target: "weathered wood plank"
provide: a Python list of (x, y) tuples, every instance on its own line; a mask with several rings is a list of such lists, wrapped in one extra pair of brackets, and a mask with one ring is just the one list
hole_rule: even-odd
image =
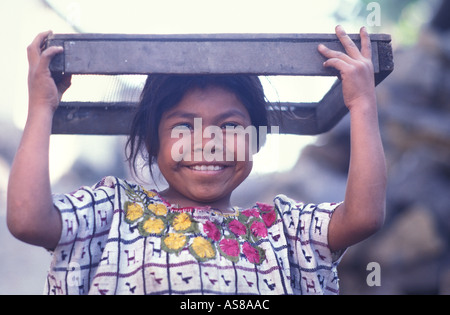
[[(67, 102), (60, 105), (55, 113), (52, 134), (72, 134), (95, 135), (127, 135), (138, 103), (118, 102), (120, 103), (88, 102)], [(269, 118), (274, 125), (279, 126), (279, 133), (300, 134), (308, 134), (316, 128), (315, 123), (315, 103), (276, 103), (268, 106)]]
[[(64, 42), (65, 56), (65, 64), (63, 72), (75, 74), (144, 74), (148, 73), (197, 74), (205, 74), (218, 73), (225, 74), (236, 73), (247, 74), (256, 73), (262, 75), (306, 75), (331, 76), (336, 74), (320, 64), (325, 60), (317, 51), (317, 44), (309, 42), (305, 43), (299, 43), (281, 42), (277, 43), (257, 42), (219, 42), (159, 42), (111, 42), (105, 41), (93, 43), (88, 41), (71, 42)], [(340, 43), (327, 43), (331, 49), (339, 50)], [(378, 61), (374, 60), (375, 68), (379, 71)]]
[[(337, 71), (323, 67), (324, 58), (317, 50), (318, 43), (323, 43), (332, 49), (344, 51), (335, 34), (209, 34), (187, 35), (132, 35), (110, 34), (57, 34), (48, 40), (48, 45), (63, 45), (65, 52), (52, 60), (50, 68), (55, 78), (62, 73), (81, 74), (137, 74), (160, 73), (185, 74), (238, 74), (271, 75), (335, 76)], [(136, 103), (86, 103), (73, 102), (62, 103), (55, 114), (53, 129), (53, 133), (68, 134), (127, 134)], [(288, 103), (278, 104), (280, 110), (268, 111), (272, 119), (280, 128), (280, 132), (285, 133), (314, 135), (326, 132), (335, 126), (348, 111), (343, 101), (340, 80), (336, 82), (319, 103)], [(373, 34), (371, 38), (376, 85), (385, 79), (393, 70), (393, 59), (390, 36), (385, 34)], [(359, 35), (349, 34), (355, 42), (360, 47)]]
[(52, 134), (69, 134), (92, 135), (123, 135), (128, 134), (131, 121), (137, 104), (123, 103), (100, 103), (78, 102), (69, 102), (60, 104), (54, 115), (52, 129)]
[[(172, 35), (124, 35), (120, 36), (116, 34), (67, 34), (55, 35), (49, 39), (48, 45), (63, 45), (66, 51), (53, 61), (50, 68), (54, 72), (62, 72), (76, 74), (102, 74), (197, 73), (201, 74), (216, 73), (234, 73), (268, 75), (292, 75), (333, 76), (337, 74), (333, 71), (322, 66), (324, 58), (317, 50), (317, 44), (324, 43), (334, 50), (344, 51), (342, 46), (334, 34), (303, 34), (292, 35), (274, 34), (186, 35), (186, 37)], [(377, 74), (380, 70), (376, 49), (378, 41), (390, 41), (390, 37), (383, 34), (379, 36), (372, 34), (373, 48), (373, 62)], [(350, 35), (359, 46), (359, 36)]]
[[(245, 42), (265, 40), (274, 42), (283, 41), (301, 41), (305, 42), (310, 41), (337, 41), (336, 34), (318, 33), (222, 33), (188, 34), (129, 34), (107, 33), (68, 33), (66, 34), (55, 34), (50, 37), (49, 41), (58, 40), (81, 40), (96, 41), (100, 40), (115, 41), (202, 41), (241, 41)], [(372, 40), (390, 42), (392, 37), (388, 34), (370, 34)], [(355, 41), (359, 40), (359, 34), (349, 34), (350, 38)]]

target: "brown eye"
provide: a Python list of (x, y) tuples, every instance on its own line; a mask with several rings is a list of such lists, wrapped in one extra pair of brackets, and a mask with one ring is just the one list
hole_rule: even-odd
[(233, 128), (233, 129), (237, 127), (238, 126), (240, 125), (238, 123), (228, 122), (221, 125), (222, 130), (223, 129), (229, 128)]
[(182, 131), (187, 130), (191, 131), (193, 130), (193, 126), (189, 123), (179, 123), (175, 125), (172, 128), (172, 130)]

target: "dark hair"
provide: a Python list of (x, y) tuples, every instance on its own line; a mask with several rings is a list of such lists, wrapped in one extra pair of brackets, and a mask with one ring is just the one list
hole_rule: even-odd
[[(235, 94), (248, 111), (253, 126), (259, 131), (259, 126), (268, 126), (268, 120), (266, 106), (266, 101), (262, 85), (257, 76), (239, 75), (184, 75), (150, 74), (147, 79), (140, 98), (140, 102), (131, 126), (130, 134), (126, 144), (126, 152), (127, 160), (132, 168), (133, 172), (137, 175), (136, 166), (136, 161), (140, 153), (150, 169), (150, 173), (153, 178), (152, 165), (156, 162), (159, 149), (159, 141), (158, 128), (163, 113), (176, 106), (182, 99), (188, 91), (198, 88), (203, 89), (210, 87), (219, 87)], [(264, 144), (259, 142), (258, 148)]]

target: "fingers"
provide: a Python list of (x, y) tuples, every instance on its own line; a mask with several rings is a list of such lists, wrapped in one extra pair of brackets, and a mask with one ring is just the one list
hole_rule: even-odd
[(372, 51), (370, 37), (365, 27), (362, 27), (360, 31), (361, 43), (361, 52), (341, 26), (336, 26), (336, 34), (344, 48), (345, 52), (338, 51), (330, 49), (321, 43), (318, 47), (319, 52), (328, 59), (323, 64), (324, 67), (332, 67), (339, 71), (341, 78), (342, 78), (348, 74), (367, 72), (366, 70), (374, 71), (371, 67), (372, 63), (371, 56), (372, 58)]
[(344, 61), (351, 64), (352, 58), (350, 57), (346, 54), (342, 52), (329, 49), (329, 48), (322, 44), (319, 44), (318, 49), (321, 54), (325, 57), (329, 59), (334, 58), (342, 59)]
[(62, 52), (63, 52), (63, 47), (57, 46), (51, 46), (43, 51), (41, 55), (40, 66), (44, 68), (45, 69), (49, 67), (50, 63), (54, 56)]
[(323, 64), (324, 67), (330, 67), (334, 68), (342, 73), (349, 65), (348, 63), (338, 58), (333, 58), (326, 60)]
[(324, 67), (329, 68), (333, 68), (337, 70), (338, 71), (337, 76), (338, 80), (343, 80), (346, 76), (346, 74), (350, 72), (353, 68), (353, 66), (346, 62), (338, 58), (333, 58), (326, 60), (323, 64)]
[(356, 45), (347, 34), (342, 26), (338, 25), (335, 30), (338, 38), (349, 56), (354, 59), (358, 59), (358, 58), (361, 54), (357, 46)]
[[(52, 46), (44, 49), (46, 40), (52, 33), (52, 31), (46, 31), (38, 34), (31, 44), (27, 48), (29, 64), (29, 80), (42, 80), (46, 75), (49, 79), (51, 75), (49, 69), (50, 64), (54, 56), (62, 52), (64, 47)], [(59, 90), (65, 91), (70, 85), (65, 82), (62, 87), (59, 87)], [(45, 75), (41, 78), (40, 75)], [(38, 79), (39, 77), (42, 79)], [(56, 82), (57, 84), (60, 82)]]
[(334, 68), (339, 71), (339, 76), (338, 74), (339, 79), (342, 79), (342, 73), (344, 73), (347, 67), (352, 63), (352, 59), (349, 56), (342, 52), (329, 49), (329, 48), (322, 44), (320, 44), (318, 48), (319, 52), (328, 59), (323, 63), (324, 68), (325, 67), (329, 67)]
[[(365, 27), (362, 27), (360, 31), (361, 43), (361, 52), (356, 45), (347, 34), (341, 26), (336, 26), (336, 32), (337, 36), (344, 48), (346, 53), (330, 49), (321, 43), (318, 47), (319, 52), (325, 57), (329, 59), (338, 59), (348, 64), (353, 64), (358, 61), (362, 61), (367, 62), (363, 59), (367, 59), (371, 61), (372, 51), (370, 37)], [(342, 63), (334, 61), (330, 62), (326, 61), (323, 66), (339, 65)]]
[(27, 49), (30, 66), (35, 66), (39, 65), (47, 69), (53, 57), (57, 54), (61, 53), (64, 49), (62, 47), (54, 46), (49, 47), (45, 49), (43, 49), (45, 45), (45, 41), (51, 34), (52, 36), (52, 31), (47, 31), (38, 34), (33, 41), (28, 47)]
[(372, 59), (372, 50), (370, 37), (365, 27), (362, 27), (360, 30), (361, 46), (361, 53), (365, 58)]
[(30, 63), (34, 62), (39, 59), (41, 52), (42, 46), (46, 38), (52, 34), (52, 31), (48, 31), (40, 33), (39, 33), (28, 47), (27, 50), (28, 54), (28, 58)]

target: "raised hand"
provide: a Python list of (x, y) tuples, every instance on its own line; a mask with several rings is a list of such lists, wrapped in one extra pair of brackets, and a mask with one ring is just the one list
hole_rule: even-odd
[(63, 76), (61, 81), (56, 84), (51, 75), (49, 68), (50, 63), (53, 57), (63, 51), (63, 47), (52, 46), (45, 49), (43, 49), (45, 41), (52, 33), (50, 30), (39, 34), (27, 48), (29, 67), (28, 81), (29, 97), (29, 110), (39, 109), (46, 110), (50, 109), (52, 113), (55, 111), (63, 94), (71, 84), (71, 76)]
[(374, 71), (372, 61), (372, 51), (370, 38), (365, 26), (360, 29), (361, 43), (361, 51), (358, 48), (345, 31), (342, 26), (336, 26), (336, 34), (345, 49), (346, 53), (332, 50), (322, 44), (319, 45), (318, 49), (321, 54), (328, 58), (324, 63), (324, 67), (332, 67), (336, 69), (340, 72), (340, 78), (342, 82), (344, 101), (351, 112), (356, 106), (363, 106), (366, 104), (370, 106), (375, 106), (376, 102), (375, 94)]

